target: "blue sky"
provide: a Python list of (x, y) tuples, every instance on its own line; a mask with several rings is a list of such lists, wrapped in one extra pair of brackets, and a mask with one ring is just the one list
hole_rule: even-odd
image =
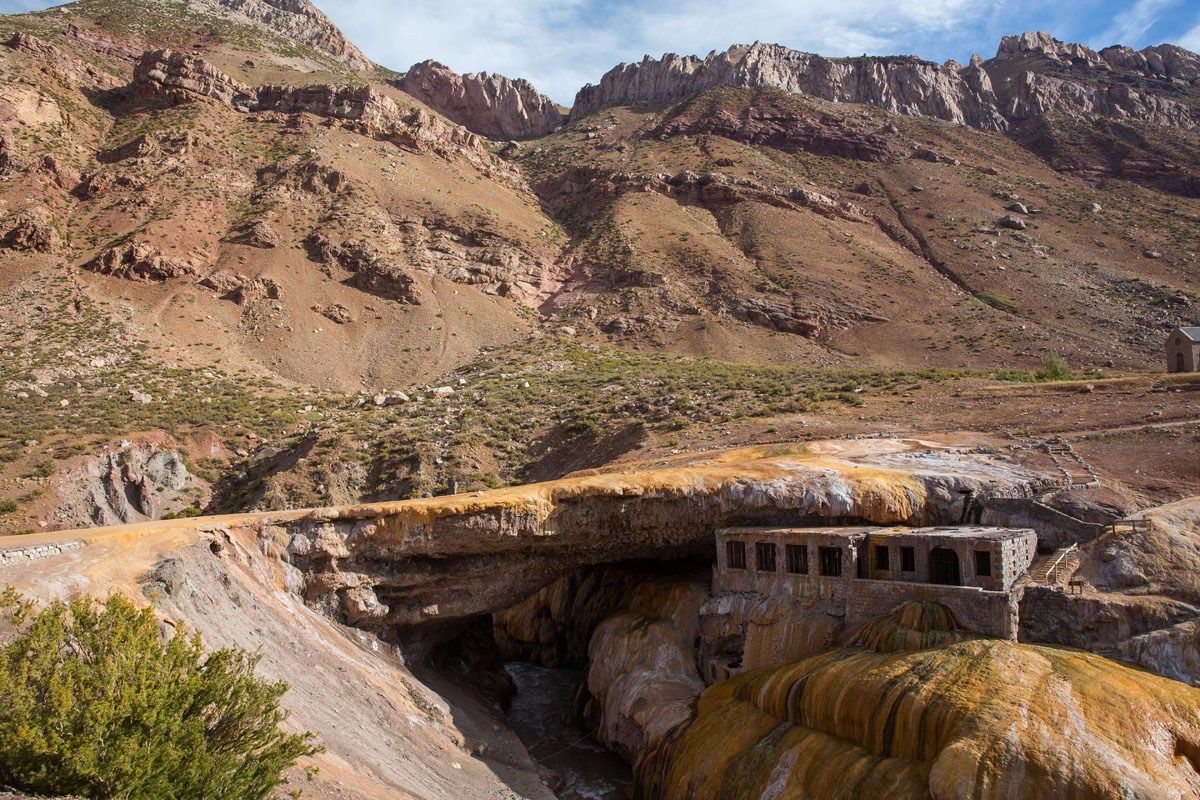
[[(400, 70), (426, 58), (435, 58), (461, 72), (485, 70), (528, 79), (556, 100), (568, 105), (577, 89), (620, 62), (668, 52), (699, 55), (734, 44), (761, 40), (828, 55), (915, 53), (931, 60), (966, 59), (975, 52), (991, 57), (1001, 35), (1035, 29), (1049, 31), (1061, 39), (1082, 42), (1097, 48), (1120, 42), (1134, 47), (1170, 41), (1200, 52), (1200, 0), (910, 0), (657, 0), (404, 0), (314, 0), (375, 61)], [(13, 13), (58, 4), (36, 0), (0, 0), (0, 12)]]

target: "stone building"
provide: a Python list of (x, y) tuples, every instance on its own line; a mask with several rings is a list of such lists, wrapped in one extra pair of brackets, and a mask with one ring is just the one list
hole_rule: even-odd
[(751, 593), (767, 597), (788, 597), (801, 602), (819, 597), (826, 612), (841, 616), (844, 629), (883, 616), (907, 601), (938, 601), (952, 610), (963, 629), (986, 636), (1016, 639), (1020, 590), (1013, 590), (1036, 556), (1037, 536), (1033, 530), (969, 526), (930, 528), (886, 528), (864, 527), (803, 528), (740, 527), (723, 529), (717, 532), (717, 562), (714, 574), (714, 594)]
[(1166, 349), (1167, 372), (1200, 372), (1200, 326), (1182, 326), (1174, 330), (1168, 337)]

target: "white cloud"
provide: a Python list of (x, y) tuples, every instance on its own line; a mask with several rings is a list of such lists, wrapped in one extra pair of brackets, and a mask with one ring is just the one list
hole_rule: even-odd
[(737, 43), (761, 40), (830, 55), (856, 55), (862, 53), (917, 52), (922, 41), (961, 31), (974, 4), (969, 0), (895, 0), (885, 6), (873, 0), (744, 0), (735, 4), (724, 0), (666, 0), (654, 3), (618, 0), (411, 0), (399, 8), (385, 0), (316, 0), (321, 6), (371, 58), (399, 70), (428, 57), (442, 61), (458, 71), (490, 71), (528, 79), (557, 101), (570, 104), (576, 90), (586, 82), (595, 82), (616, 63), (669, 52), (704, 54)]
[(1099, 48), (1118, 43), (1130, 45), (1141, 43), (1149, 30), (1169, 8), (1177, 4), (1178, 0), (1137, 0), (1134, 4), (1114, 17), (1112, 24), (1092, 40), (1094, 45)]
[(1194, 25), (1177, 39), (1176, 43), (1180, 46), (1195, 52), (1200, 52), (1200, 18), (1197, 18)]

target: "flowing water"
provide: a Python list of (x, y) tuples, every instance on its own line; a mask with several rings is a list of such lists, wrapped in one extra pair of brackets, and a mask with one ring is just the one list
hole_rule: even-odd
[(518, 689), (507, 716), (510, 723), (536, 762), (543, 780), (561, 800), (624, 800), (626, 787), (631, 779), (631, 770), (623, 760), (603, 747), (589, 732), (575, 721), (573, 712), (575, 687), (583, 680), (584, 673), (577, 670), (547, 668), (524, 662), (509, 662), (505, 667)]

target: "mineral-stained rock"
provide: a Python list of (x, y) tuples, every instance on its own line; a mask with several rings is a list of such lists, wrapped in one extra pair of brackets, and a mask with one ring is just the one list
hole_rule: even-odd
[(188, 471), (181, 453), (168, 442), (148, 440), (122, 443), (107, 448), (95, 455), (84, 458), (55, 477), (58, 505), (54, 516), (61, 523), (79, 525), (107, 525), (136, 522), (160, 518), (167, 509), (192, 503), (187, 490), (195, 485), (204, 488)]
[(440, 63), (428, 60), (412, 66), (398, 83), (399, 87), (431, 108), (475, 133), (493, 138), (510, 138), (543, 135), (553, 131), (562, 124), (563, 118), (551, 100), (538, 92), (528, 81), (484, 73), (459, 75)]
[(18, 251), (53, 252), (60, 247), (60, 238), (53, 215), (46, 207), (38, 205), (21, 211), (0, 223), (0, 247)]
[(85, 268), (98, 273), (137, 280), (156, 281), (164, 281), (172, 278), (196, 275), (197, 270), (190, 263), (164, 256), (147, 243), (136, 241), (131, 241), (110, 247), (86, 264)]
[[(963, 800), (1015, 797), (1037, 800), (1057, 798), (1193, 797), (1200, 791), (1200, 775), (1194, 766), (1200, 747), (1200, 691), (1087, 653), (994, 640), (955, 641), (934, 631), (893, 634), (877, 626), (855, 646), (835, 649), (798, 661), (749, 672), (710, 687), (699, 698), (693, 718), (664, 738), (638, 765), (637, 796), (695, 800), (783, 797), (827, 798), (868, 797), (956, 798)], [(889, 624), (899, 627), (902, 615), (893, 615)], [(938, 615), (924, 614), (925, 622), (937, 622)]]
[(1080, 647), (1131, 661), (1162, 675), (1200, 686), (1200, 641), (1195, 635), (1200, 629), (1200, 514), (1200, 501), (1191, 499), (1143, 512), (1145, 523), (1134, 529), (1106, 533), (1080, 548), (1080, 562), (1073, 576), (1084, 582), (1084, 591), (1072, 594), (1055, 587), (1029, 587), (1021, 604), (1021, 639)]

